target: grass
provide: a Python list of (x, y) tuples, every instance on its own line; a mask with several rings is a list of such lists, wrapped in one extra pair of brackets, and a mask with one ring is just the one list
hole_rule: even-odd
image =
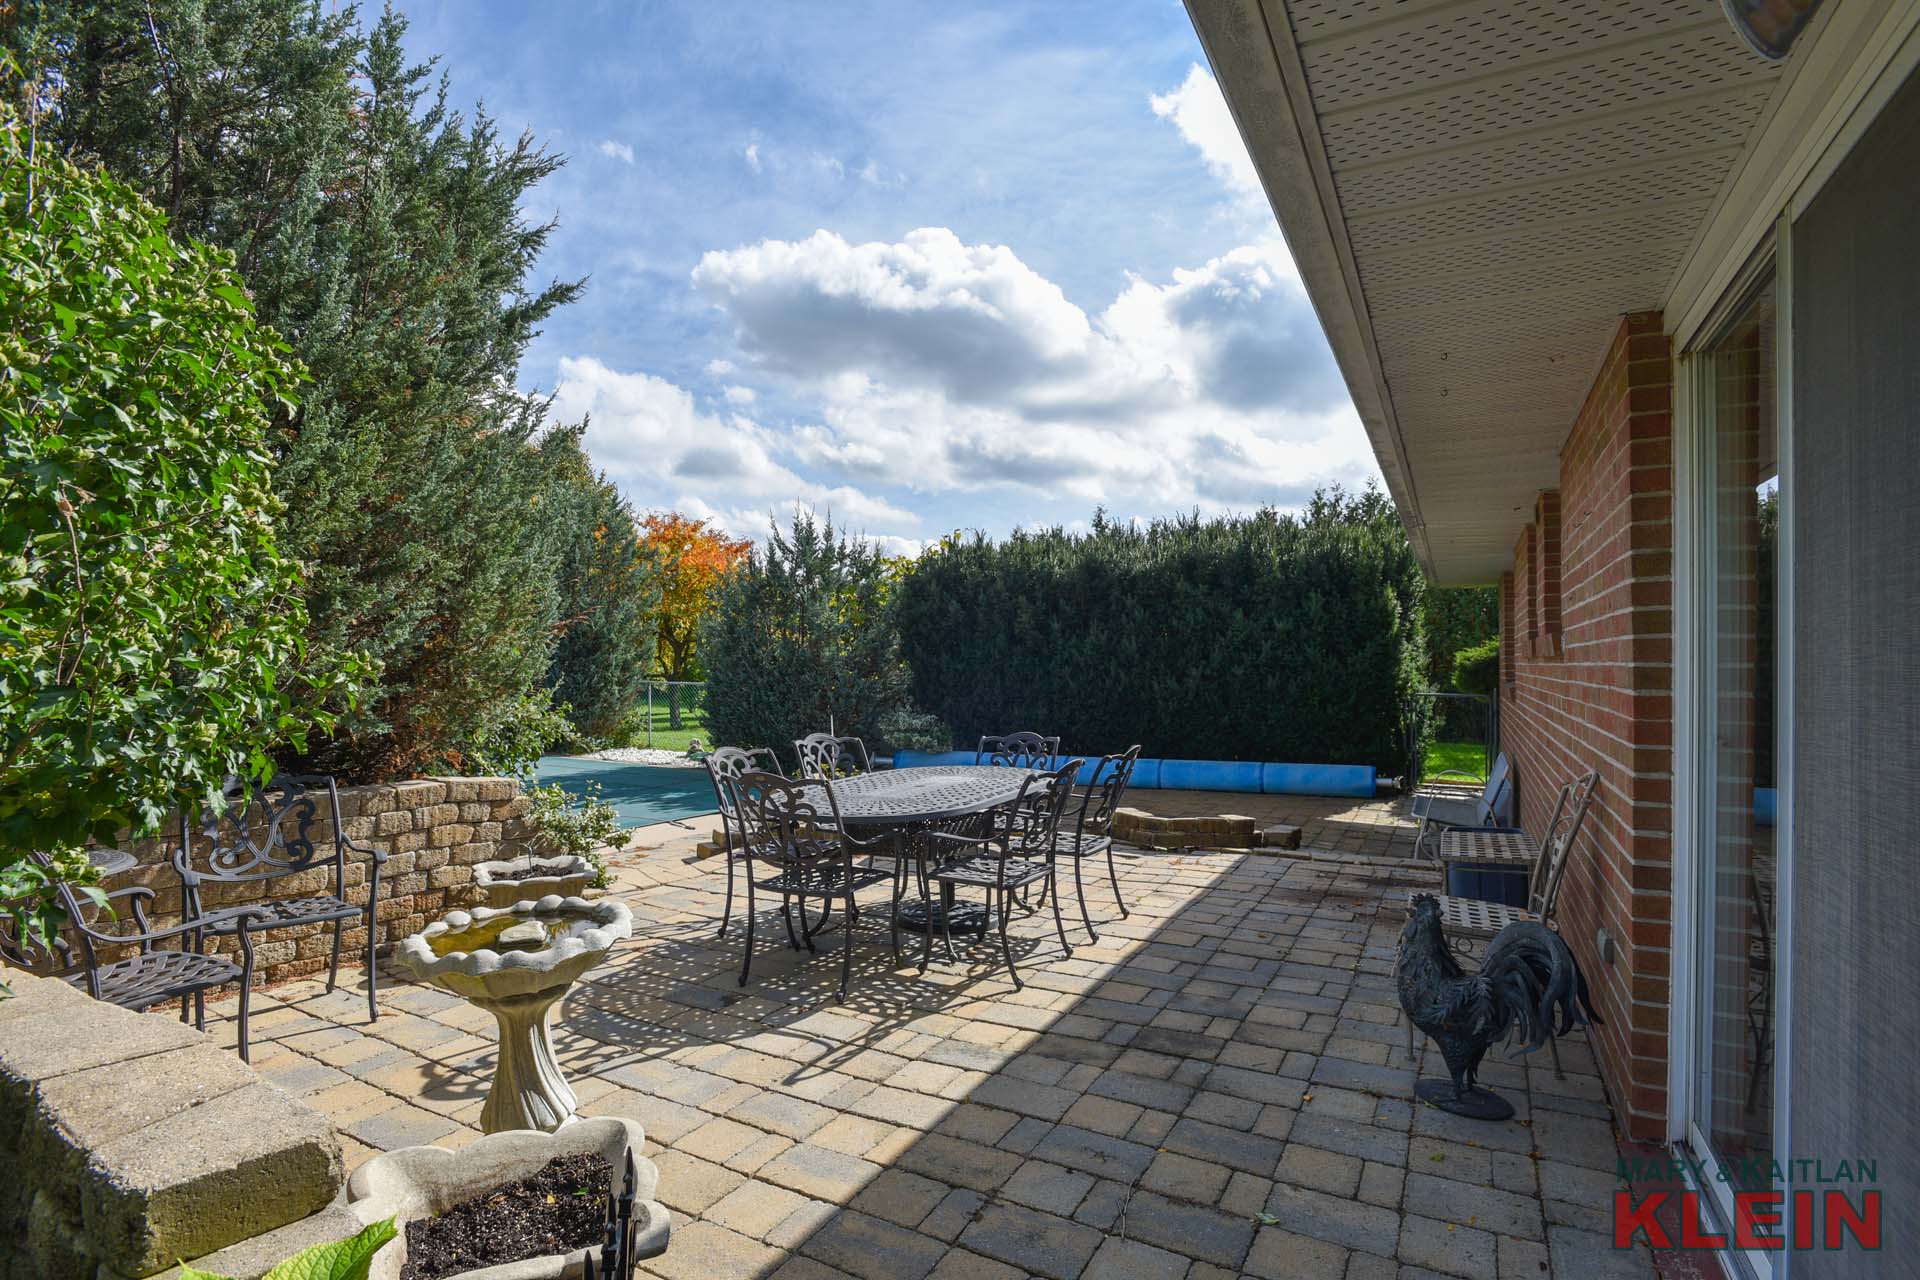
[(679, 728), (672, 727), (670, 713), (665, 695), (656, 690), (652, 708), (651, 743), (648, 739), (648, 708), (644, 702), (627, 718), (632, 730), (628, 740), (621, 745), (684, 751), (695, 736), (710, 748), (712, 740), (705, 723), (704, 708), (697, 705), (682, 706)]
[(1427, 780), (1434, 780), (1444, 772), (1461, 780), (1485, 781), (1487, 770), (1484, 743), (1477, 741), (1436, 741), (1430, 747), (1425, 757), (1424, 775)]

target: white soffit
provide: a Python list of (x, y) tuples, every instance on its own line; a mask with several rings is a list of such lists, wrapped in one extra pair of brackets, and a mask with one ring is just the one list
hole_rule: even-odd
[(1766, 107), (1781, 70), (1744, 47), (1713, 0), (1187, 0), (1189, 10), (1289, 241), (1417, 549), (1438, 582), (1492, 582), (1505, 570), (1538, 491), (1558, 485), (1558, 455), (1623, 314), (1658, 308)]

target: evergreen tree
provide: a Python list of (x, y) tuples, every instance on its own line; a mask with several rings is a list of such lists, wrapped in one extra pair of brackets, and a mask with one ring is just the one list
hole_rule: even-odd
[(554, 431), (542, 445), (553, 461), (555, 515), (566, 536), (560, 556), (558, 636), (546, 679), (555, 702), (567, 706), (573, 727), (585, 737), (609, 735), (641, 697), (653, 654), (664, 577), (654, 552), (639, 539), (632, 507), (605, 476), (595, 471), (579, 444), (579, 431)]
[(907, 676), (889, 597), (892, 584), (891, 566), (869, 546), (838, 534), (831, 524), (798, 512), (789, 531), (773, 528), (765, 552), (755, 551), (720, 580), (714, 605), (701, 628), (700, 645), (708, 675), (707, 719), (715, 744), (777, 747), (784, 755), (793, 739), (831, 727), (839, 733), (881, 740), (891, 715), (906, 705)]
[(509, 146), (482, 113), (468, 120), (449, 108), (447, 83), (403, 56), (404, 20), (388, 9), (364, 32), (352, 9), (333, 16), (307, 0), (157, 0), (141, 5), (44, 0), (15, 19), (4, 38), (33, 81), (42, 138), (141, 186), (169, 215), (171, 232), (232, 248), (262, 320), (284, 335), (313, 374), (303, 405), (278, 423), (276, 487), (286, 503), (280, 545), (310, 565), (307, 598), (315, 647), (364, 650), (383, 666), (360, 716), (306, 757), (315, 766), (372, 778), (432, 767), (480, 736), (545, 677), (558, 614), (556, 572), (569, 538), (553, 511), (551, 456), (535, 445), (546, 404), (513, 391), (520, 355), (544, 318), (579, 293), (580, 282), (531, 286), (528, 277), (552, 227), (522, 217), (525, 194), (562, 162), (522, 137)]

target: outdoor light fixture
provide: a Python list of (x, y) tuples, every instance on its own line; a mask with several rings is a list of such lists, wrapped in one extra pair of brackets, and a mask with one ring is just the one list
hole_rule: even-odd
[(1722, 0), (1722, 4), (1735, 30), (1752, 49), (1770, 59), (1782, 58), (1811, 19), (1822, 0)]

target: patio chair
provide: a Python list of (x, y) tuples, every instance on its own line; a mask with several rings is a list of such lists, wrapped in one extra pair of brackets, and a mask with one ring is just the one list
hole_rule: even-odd
[[(947, 888), (977, 888), (987, 890), (987, 913), (981, 925), (981, 938), (997, 916), (1001, 952), (1016, 990), (1024, 985), (1018, 973), (1007, 934), (1014, 894), (1036, 884), (1045, 885), (1052, 903), (1058, 937), (1067, 956), (1072, 956), (1059, 903), (1054, 852), (1061, 821), (1084, 759), (1074, 759), (1055, 772), (1036, 772), (1026, 780), (1017, 799), (990, 833), (980, 837), (940, 831), (924, 832), (921, 838), (944, 859), (922, 877), (924, 893), (928, 883)], [(929, 924), (920, 969), (924, 973), (931, 959), (931, 928)], [(949, 952), (952, 942), (946, 912), (941, 913), (941, 927)]]
[(774, 752), (768, 748), (750, 748), (720, 747), (708, 753), (702, 762), (714, 787), (721, 823), (727, 879), (722, 921), (717, 936), (724, 938), (729, 926), (735, 887), (735, 866), (744, 856), (744, 842), (737, 805), (732, 790), (732, 782), (746, 772), (757, 771), (778, 775), (780, 771)]
[[(817, 951), (813, 941), (835, 902), (841, 903), (847, 920), (843, 932), (840, 995), (845, 999), (849, 986), (853, 924), (858, 915), (855, 896), (860, 889), (894, 879), (896, 872), (854, 862), (855, 855), (878, 846), (882, 841), (859, 841), (846, 832), (830, 780), (801, 783), (774, 773), (750, 770), (731, 780), (742, 834), (741, 846), (747, 894), (745, 947), (739, 985), (745, 986), (750, 976), (756, 915), (756, 888), (781, 894), (781, 915), (793, 950)], [(808, 927), (805, 913), (808, 900), (825, 903), (821, 925)], [(802, 930), (795, 932), (791, 908), (796, 901), (800, 904)], [(897, 952), (897, 919), (892, 938)]]
[(827, 779), (872, 771), (871, 759), (864, 740), (853, 736), (836, 736), (825, 733), (814, 733), (793, 742), (801, 779)]
[(1477, 793), (1467, 786), (1440, 781), (1423, 784), (1412, 798), (1412, 816), (1420, 821), (1415, 844), (1415, 856), (1436, 857), (1438, 834), (1451, 827), (1507, 827), (1513, 825), (1514, 794), (1510, 761), (1503, 751), (1496, 758), (1484, 783)]
[[(66, 883), (54, 882), (75, 943), (57, 937), (52, 943), (51, 973), (104, 1002), (141, 1012), (173, 998), (181, 999), (181, 1020), (187, 1021), (192, 1010), (198, 1029), (205, 1030), (204, 992), (231, 983), (239, 983), (238, 1054), (243, 1061), (249, 1059), (249, 991), (255, 955), (248, 929), (235, 930), (240, 960), (202, 952), (202, 933), (213, 923), (265, 915), (256, 908), (243, 907), (160, 929), (152, 926), (145, 907), (157, 896), (153, 888), (138, 884), (104, 894), (105, 906), (82, 901)], [(35, 957), (20, 938), (0, 937), (0, 953), (24, 965), (33, 965)], [(99, 914), (111, 913), (120, 901), (129, 906), (133, 929), (113, 930), (100, 927)], [(30, 851), (28, 857), (43, 869), (52, 865), (44, 855)], [(177, 939), (172, 950), (155, 945)]]
[(1055, 856), (1072, 862), (1074, 882), (1084, 926), (1093, 942), (1099, 939), (1090, 918), (1080, 866), (1085, 858), (1105, 855), (1116, 905), (1123, 919), (1130, 914), (1121, 895), (1113, 853), (1112, 825), (1142, 748), (1137, 743), (1122, 754), (1102, 756), (1079, 795), (1077, 810), (1062, 820), (1054, 846)]
[[(1477, 945), (1484, 945), (1511, 923), (1526, 921), (1557, 927), (1557, 901), (1572, 847), (1583, 824), (1599, 777), (1596, 769), (1571, 780), (1561, 789), (1544, 839), (1540, 843), (1529, 882), (1529, 904), (1526, 909), (1465, 897), (1437, 895), (1443, 929), (1452, 949), (1470, 955)], [(1556, 1076), (1562, 1074), (1556, 1044), (1551, 1050)], [(1408, 1021), (1409, 1053), (1414, 1048), (1413, 1027)]]
[(1046, 737), (1032, 731), (1024, 731), (1000, 736), (984, 736), (980, 739), (976, 753), (976, 764), (1037, 769), (1052, 769), (1060, 751), (1061, 739), (1057, 737)]
[[(323, 775), (280, 775), (260, 789), (232, 780), (224, 790), (225, 810), (202, 809), (196, 824), (182, 811), (179, 842), (171, 858), (181, 878), (186, 919), (201, 922), (205, 937), (240, 937), (331, 923), (333, 939), (326, 990), (336, 988), (346, 925), (358, 919), (364, 926), (369, 1021), (378, 1021), (375, 913), (386, 852), (361, 845), (347, 836), (334, 778)], [(310, 872), (330, 871), (330, 892), (308, 892), (247, 903), (253, 911), (236, 915), (207, 911), (204, 890), (207, 886), (245, 886), (245, 891), (267, 891), (276, 881), (294, 877), (311, 882)], [(347, 874), (349, 853), (366, 858), (367, 886), (364, 904), (348, 900)]]

